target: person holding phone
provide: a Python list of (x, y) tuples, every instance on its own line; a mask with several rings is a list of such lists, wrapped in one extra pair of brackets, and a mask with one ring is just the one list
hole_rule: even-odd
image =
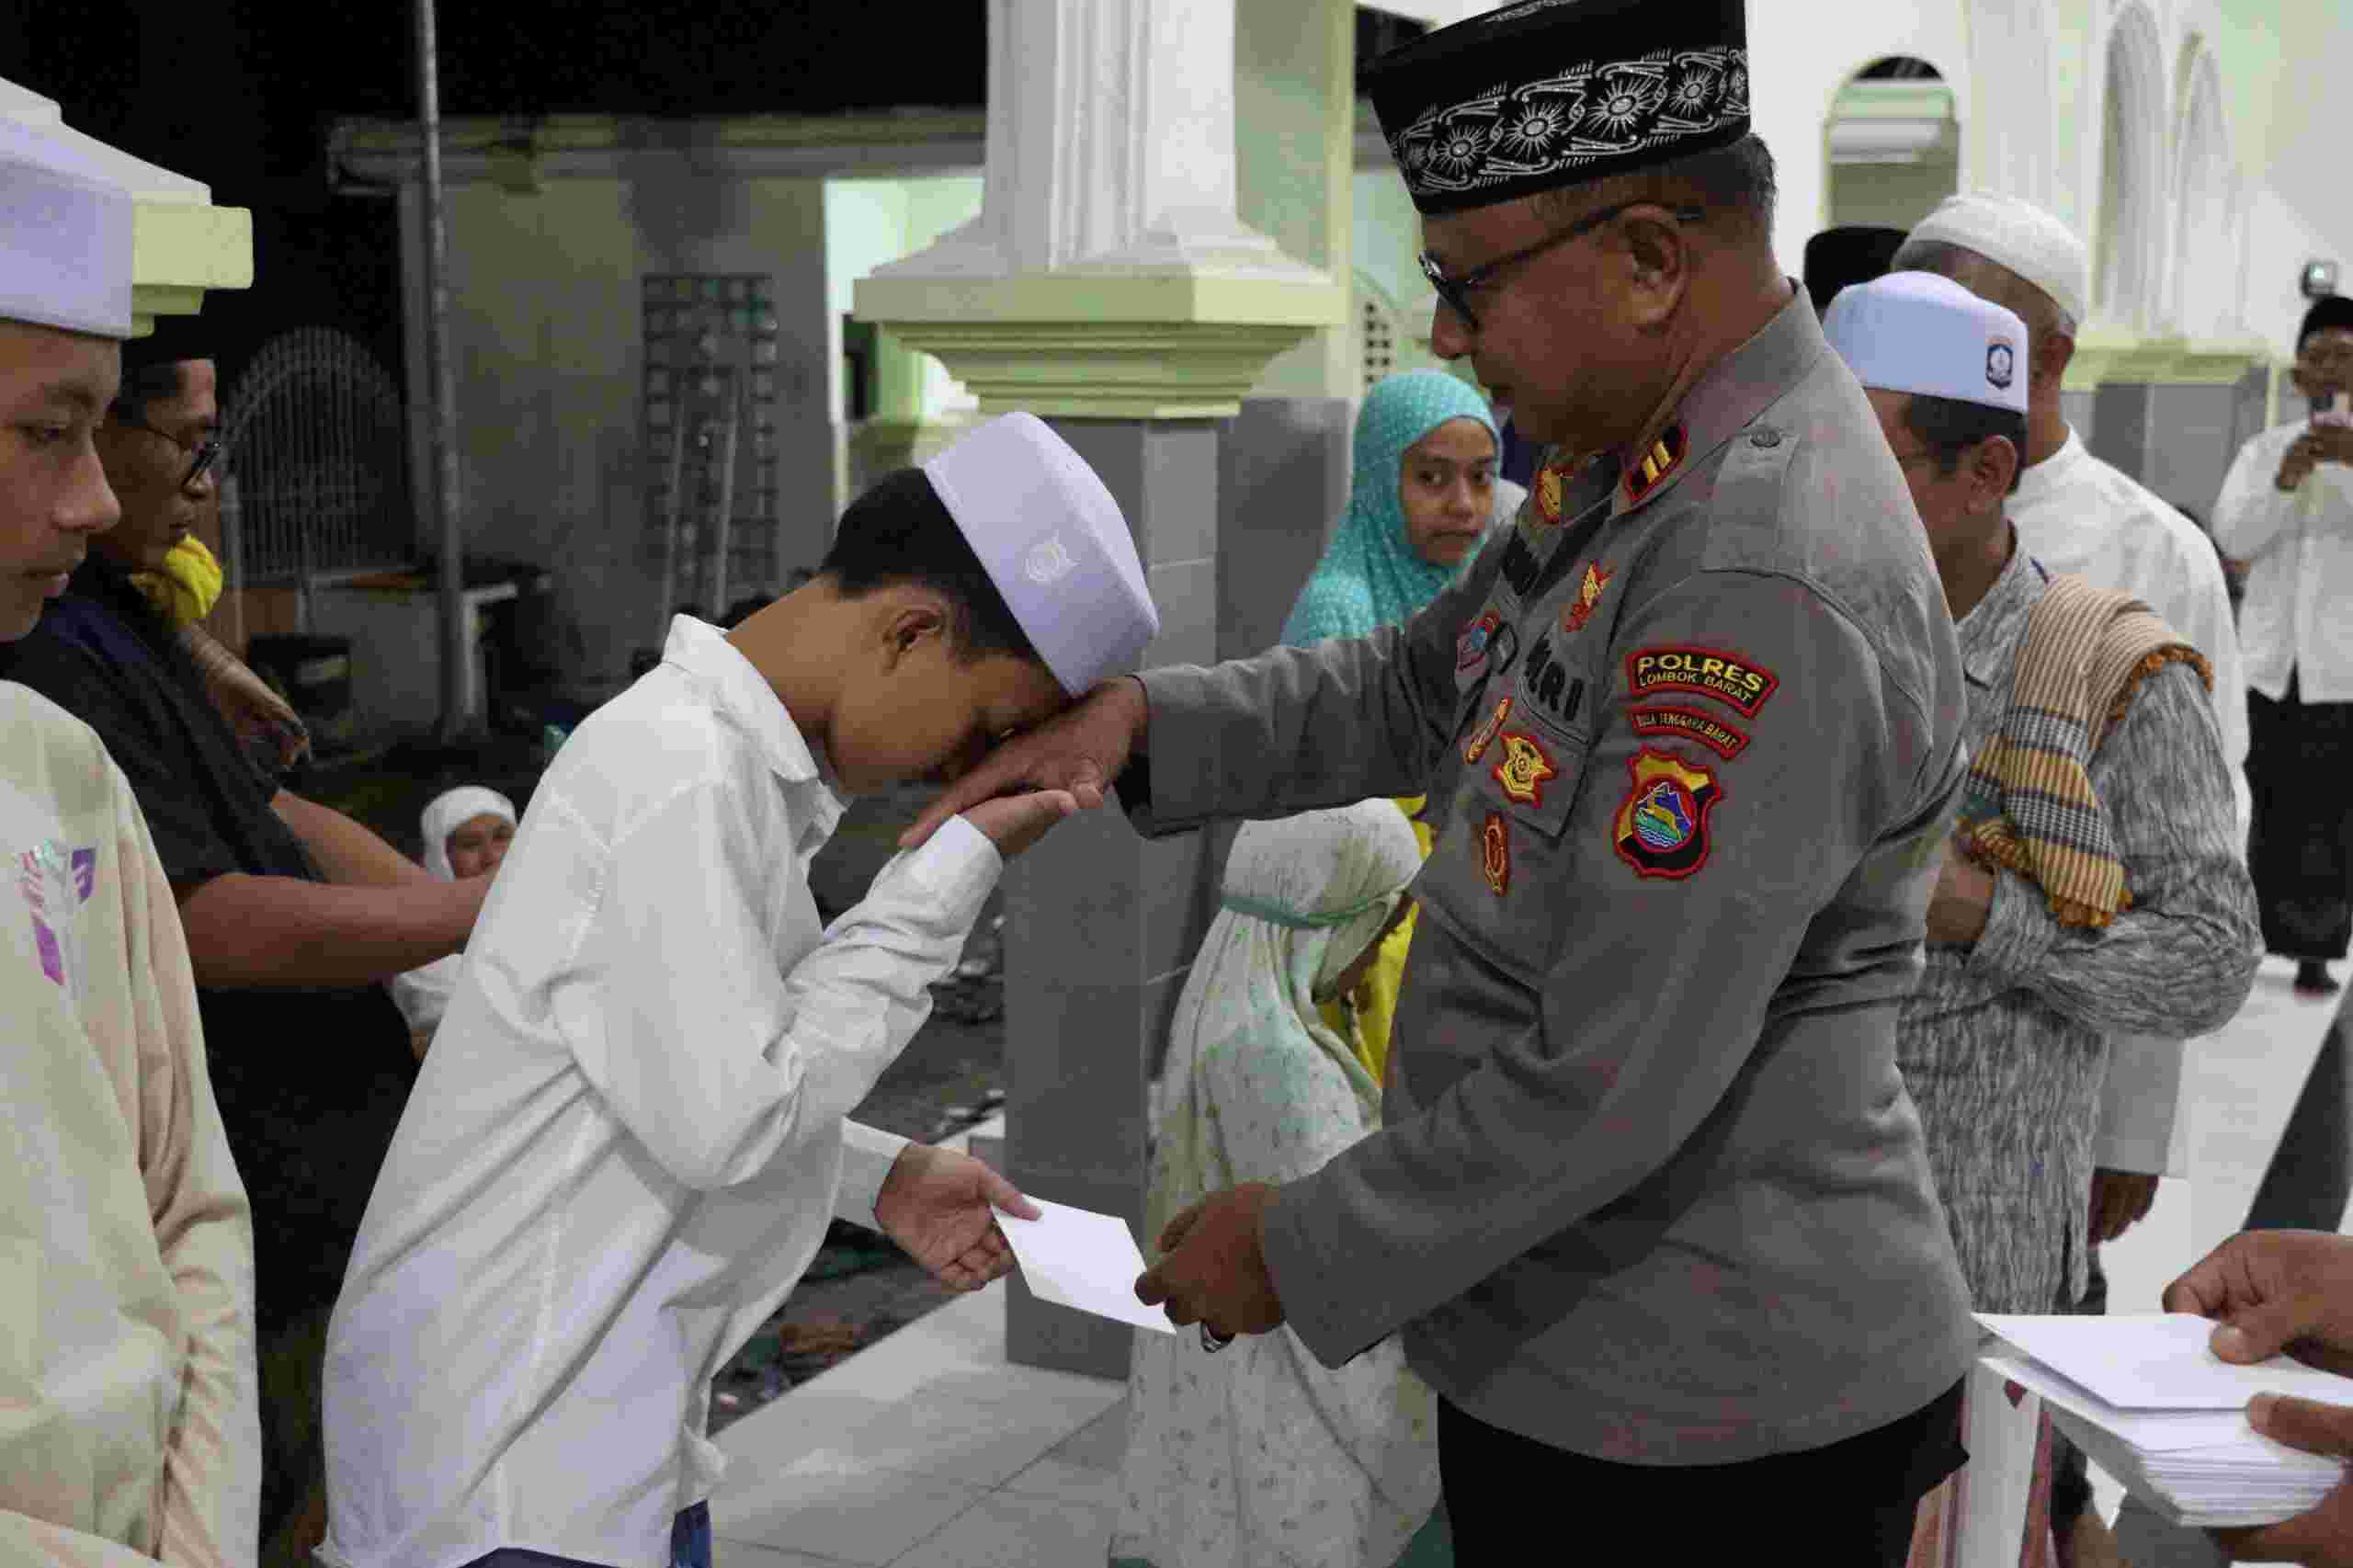
[(2353, 761), (2353, 299), (2333, 295), (2313, 304), (2301, 326), (2292, 379), (2306, 405), (2299, 417), (2256, 436), (2240, 450), (2213, 512), (2213, 537), (2226, 557), (2248, 563), (2240, 629), (2249, 695), (2251, 743), (2247, 767), (2255, 803), (2248, 857), (2261, 901), (2267, 949), (2298, 960), (2297, 991), (2321, 996), (2339, 988), (2326, 966), (2345, 957), (2353, 936), (2353, 795), (2342, 783)]

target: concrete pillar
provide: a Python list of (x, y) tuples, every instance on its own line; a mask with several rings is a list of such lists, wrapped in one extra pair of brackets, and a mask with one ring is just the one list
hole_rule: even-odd
[[(1206, 917), (1208, 835), (1198, 832), (1150, 842), (1140, 840), (1116, 813), (1105, 811), (1068, 824), (1015, 862), (1006, 880), (1007, 945), (1006, 1172), (1026, 1192), (1127, 1219), (1149, 1250), (1142, 1227), (1147, 1149), (1147, 1089)], [(1054, 426), (1102, 477), (1131, 522), (1163, 625), (1146, 663), (1204, 663), (1215, 660), (1219, 431), (1208, 421), (1059, 420)], [(1016, 1275), (1008, 1303), (1008, 1357), (1015, 1363), (1124, 1377), (1132, 1329), (1037, 1301)]]
[[(1237, 6), (1234, 37), (1236, 206), (1242, 221), (1270, 236), (1289, 254), (1344, 282), (1350, 277), (1354, 171), (1354, 6), (1346, 0), (1292, 0), (1284, 4)], [(1356, 371), (1355, 323), (1350, 321), (1317, 332), (1269, 363), (1255, 392), (1257, 396), (1349, 398)]]
[[(1221, 432), (1273, 358), (1345, 320), (1345, 290), (1236, 216), (1236, 0), (991, 0), (986, 169), (982, 213), (925, 250), (858, 282), (856, 312), (943, 361), (989, 414), (1023, 407), (1051, 420), (1100, 473), (1133, 527), (1164, 628), (1146, 662), (1208, 661), (1219, 653)], [(1007, 1175), (1037, 1196), (1141, 1221), (1146, 1166), (1146, 1083), (1203, 922), (1207, 850), (1201, 834), (1146, 844), (1108, 812), (1064, 827), (1017, 862), (1006, 881)], [(1014, 1361), (1117, 1378), (1127, 1371), (1131, 1330), (1036, 1300), (1016, 1283), (1008, 1303), (1007, 1353)]]

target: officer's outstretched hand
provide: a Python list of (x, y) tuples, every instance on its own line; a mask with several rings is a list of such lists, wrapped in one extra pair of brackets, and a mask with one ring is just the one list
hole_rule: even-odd
[(1067, 791), (1080, 809), (1099, 808), (1105, 790), (1124, 767), (1144, 734), (1147, 710), (1142, 685), (1128, 676), (1100, 685), (1085, 699), (1047, 724), (992, 750), (977, 765), (949, 786), (900, 838), (901, 848), (917, 847), (953, 814), (968, 814), (980, 825), (974, 808), (999, 796), (1028, 790)]
[(1170, 1320), (1180, 1326), (1199, 1323), (1221, 1338), (1271, 1332), (1285, 1317), (1263, 1254), (1263, 1214), (1275, 1188), (1255, 1182), (1211, 1194), (1169, 1221), (1158, 1241), (1164, 1256), (1137, 1281), (1136, 1295), (1146, 1305), (1165, 1304)]
[[(2297, 1562), (2318, 1568), (2353, 1568), (2353, 1480), (2340, 1482), (2315, 1509), (2277, 1524), (2250, 1529), (2215, 1530), (2212, 1537), (2234, 1562)], [(2353, 1408), (2266, 1394), (2256, 1396), (2248, 1406), (2249, 1422), (2256, 1431), (2290, 1447), (2316, 1454), (2353, 1459)]]

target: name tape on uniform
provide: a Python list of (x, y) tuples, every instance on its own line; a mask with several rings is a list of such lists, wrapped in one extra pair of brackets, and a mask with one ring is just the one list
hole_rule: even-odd
[(1565, 662), (1558, 657), (1549, 633), (1540, 637), (1529, 652), (1529, 663), (1522, 680), (1521, 688), (1545, 715), (1564, 729), (1574, 724), (1581, 710), (1586, 688), (1585, 678), (1570, 676)]
[(1750, 737), (1738, 729), (1710, 715), (1688, 708), (1669, 706), (1664, 707), (1638, 707), (1628, 710), (1631, 727), (1638, 735), (1690, 740), (1705, 745), (1728, 760), (1736, 758), (1749, 744)]
[(1636, 649), (1624, 656), (1630, 697), (1638, 699), (1673, 691), (1708, 697), (1723, 702), (1752, 720), (1779, 687), (1778, 676), (1737, 653), (1692, 645), (1665, 645)]

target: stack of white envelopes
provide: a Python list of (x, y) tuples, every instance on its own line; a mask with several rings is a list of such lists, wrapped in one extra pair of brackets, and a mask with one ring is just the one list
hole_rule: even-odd
[(1995, 1335), (1980, 1358), (1989, 1369), (2042, 1397), (2058, 1428), (2132, 1494), (2174, 1523), (2202, 1528), (2269, 1524), (2308, 1511), (2345, 1478), (2343, 1461), (2289, 1449), (2252, 1430), (2244, 1411), (2249, 1400), (2261, 1392), (2353, 1406), (2353, 1381), (2280, 1356), (2251, 1367), (2222, 1361), (2208, 1347), (2215, 1323), (2188, 1313), (2090, 1317), (1979, 1314), (1978, 1322)]

